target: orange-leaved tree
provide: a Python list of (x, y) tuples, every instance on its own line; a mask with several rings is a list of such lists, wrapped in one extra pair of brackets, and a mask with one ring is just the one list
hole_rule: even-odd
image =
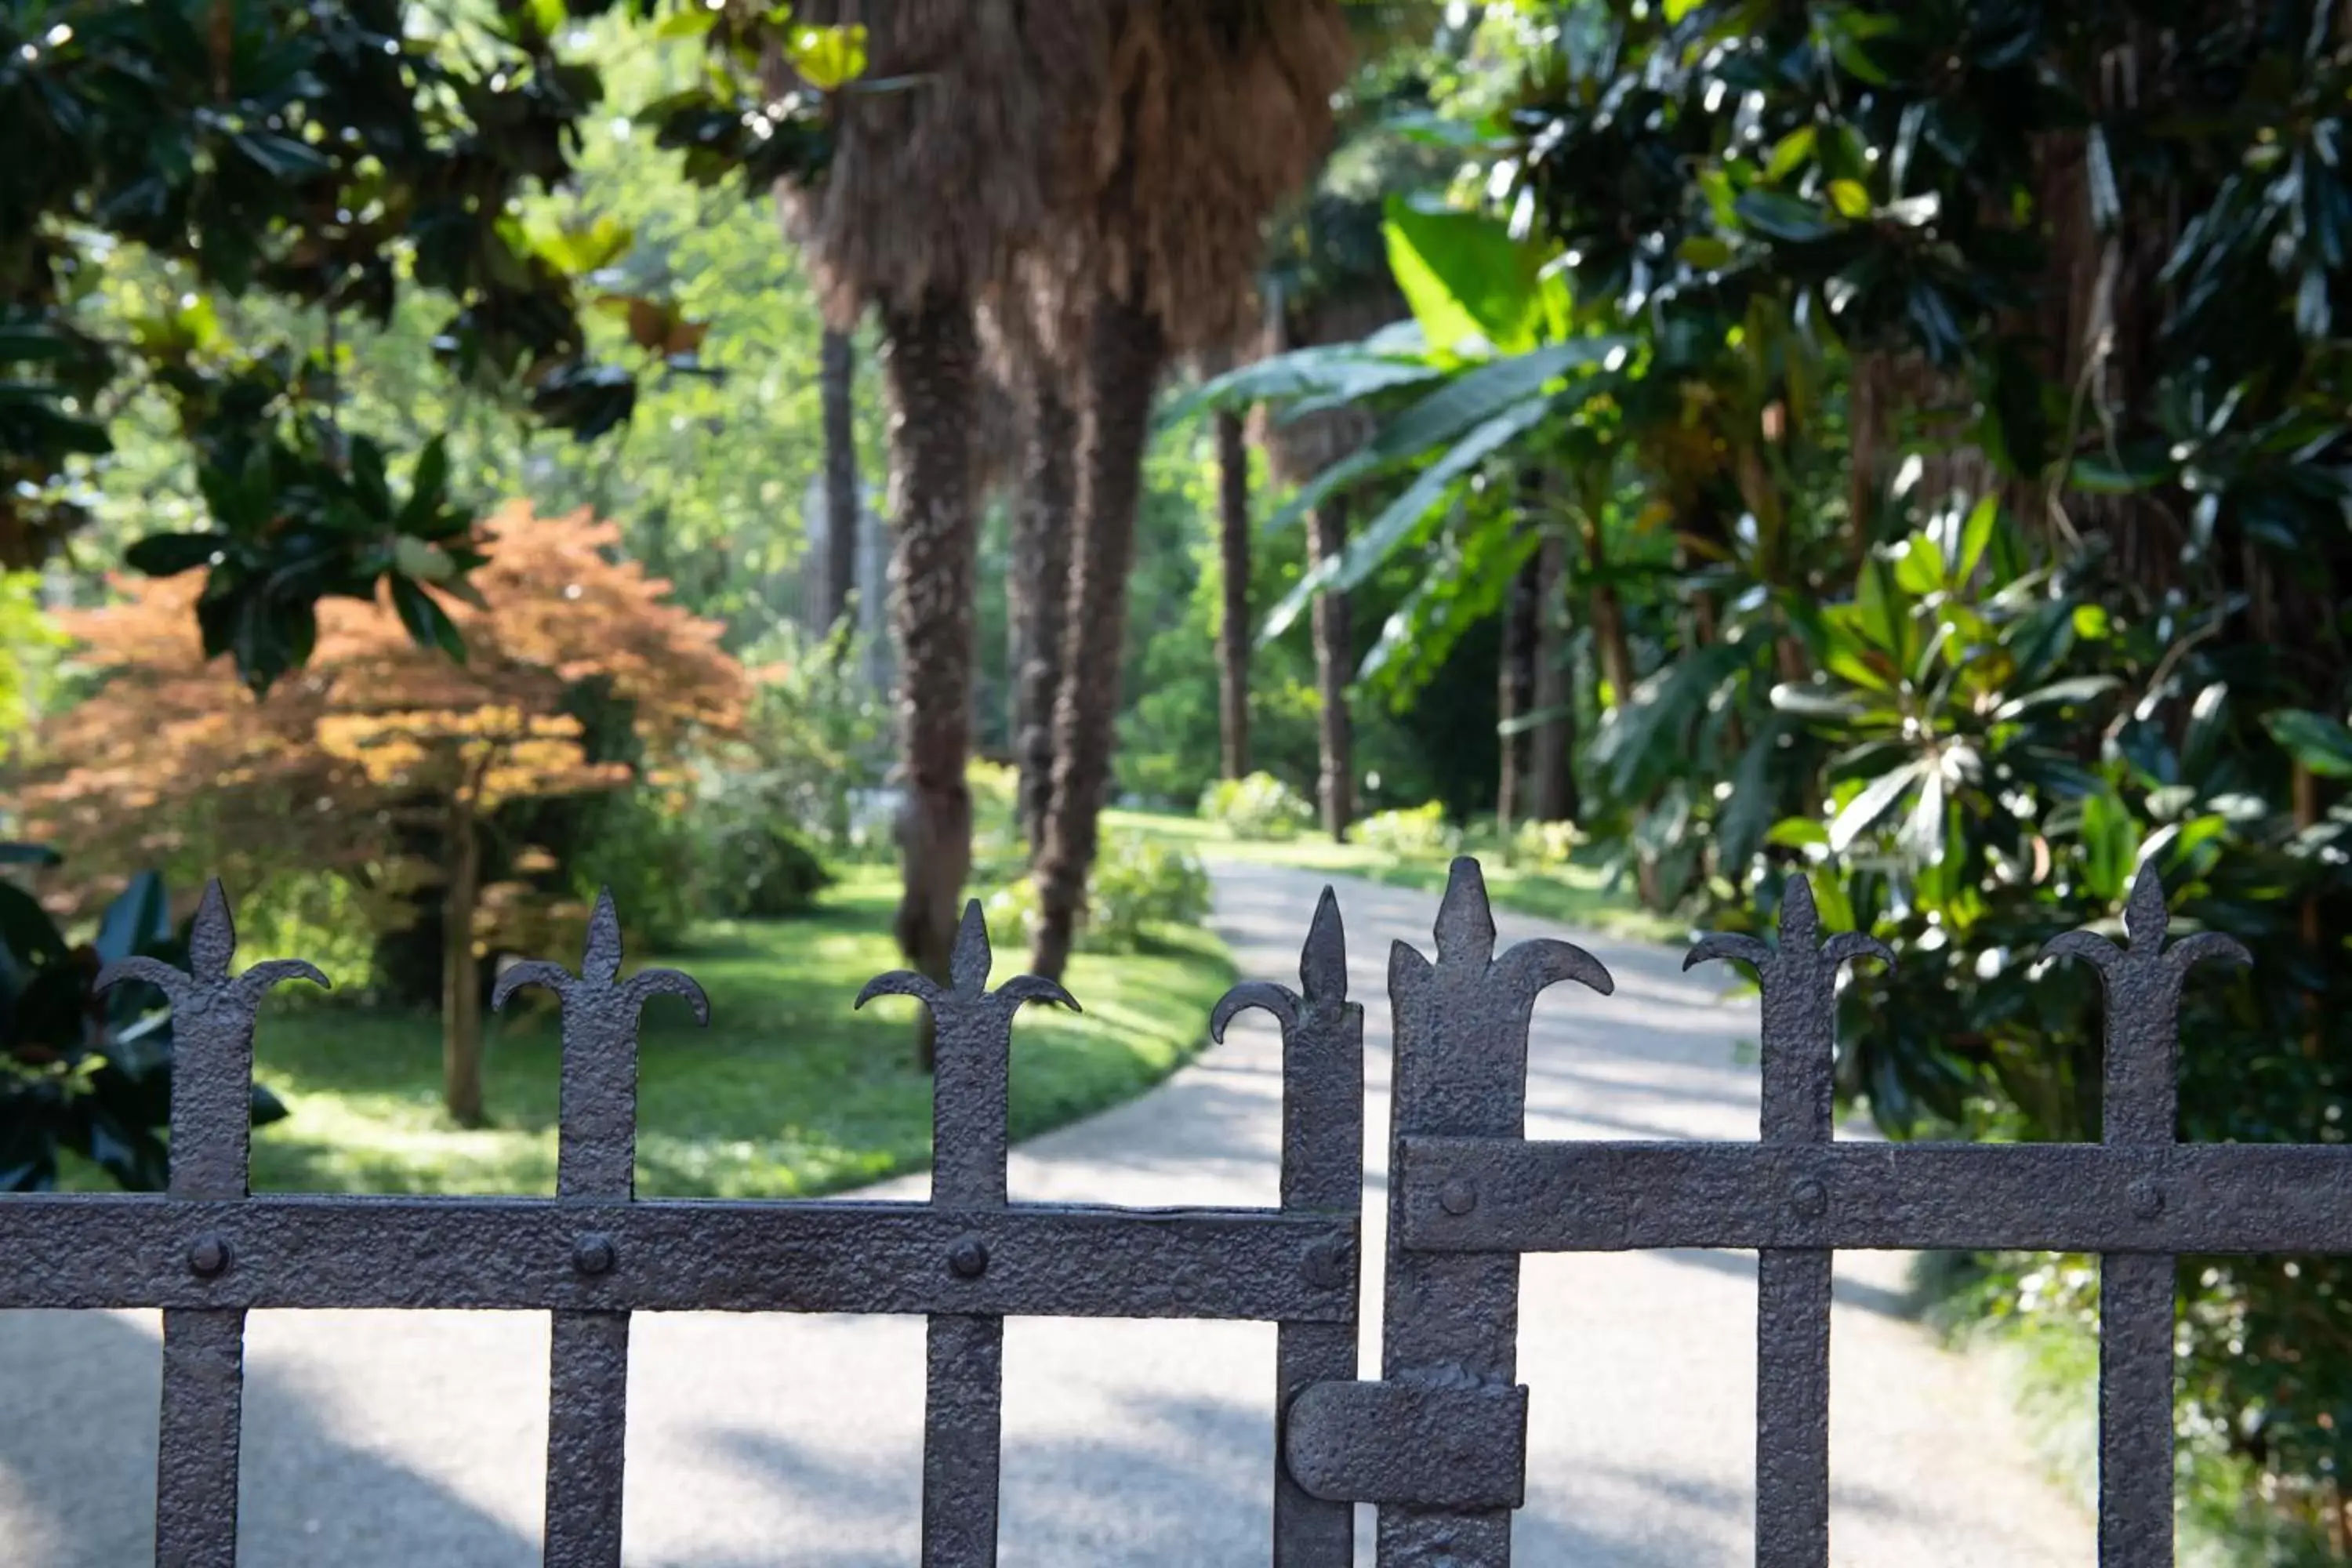
[[(29, 826), (85, 866), (103, 872), (160, 863), (251, 880), (287, 867), (341, 875), (373, 899), (379, 913), (420, 884), (437, 885), (442, 898), (445, 1100), (452, 1117), (469, 1125), (483, 1120), (480, 960), (529, 900), (483, 880), (483, 837), (488, 816), (507, 802), (617, 788), (678, 760), (696, 741), (735, 731), (751, 684), (746, 670), (719, 642), (722, 627), (670, 602), (667, 584), (615, 555), (619, 530), (583, 512), (544, 518), (514, 502), (486, 521), (496, 548), (446, 611), (463, 639), (462, 660), (413, 640), (392, 605), (355, 600), (322, 601), (310, 659), (257, 702), (225, 659), (204, 658), (194, 610), (201, 584), (184, 577), (122, 581), (116, 603), (58, 616), (96, 689), (42, 726), (27, 760), (22, 796)], [(624, 708), (644, 756), (640, 765), (596, 759), (568, 705), (590, 688)]]

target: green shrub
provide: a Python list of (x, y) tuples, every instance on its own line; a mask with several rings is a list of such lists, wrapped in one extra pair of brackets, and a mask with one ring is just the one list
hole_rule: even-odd
[(1442, 858), (1454, 852), (1460, 837), (1447, 823), (1443, 803), (1433, 800), (1416, 807), (1389, 810), (1370, 816), (1359, 824), (1355, 834), (1360, 845), (1403, 858), (1421, 860)]
[(1313, 823), (1316, 810), (1305, 798), (1272, 774), (1259, 771), (1241, 780), (1220, 780), (1202, 795), (1199, 816), (1223, 826), (1234, 838), (1258, 840), (1286, 839), (1296, 836)]
[[(1105, 841), (1089, 879), (1088, 909), (1078, 931), (1078, 946), (1087, 952), (1136, 952), (1152, 926), (1196, 927), (1207, 918), (1211, 905), (1211, 885), (1206, 869), (1197, 858), (1179, 849), (1124, 836)], [(1025, 877), (997, 889), (982, 901), (992, 946), (1001, 959), (1026, 950), (1039, 914), (1034, 881)]]
[(722, 918), (761, 920), (788, 918), (813, 909), (818, 895), (836, 880), (808, 837), (791, 826), (739, 824), (710, 837), (705, 847), (709, 911)]
[(1528, 822), (1521, 824), (1513, 837), (1509, 857), (1514, 864), (1536, 869), (1555, 870), (1566, 867), (1585, 837), (1572, 822)]
[(1131, 952), (1139, 945), (1148, 925), (1195, 927), (1207, 919), (1211, 905), (1211, 885), (1206, 869), (1197, 858), (1179, 849), (1139, 839), (1122, 837), (1109, 841), (1098, 857), (1090, 879), (1087, 943), (1098, 951)]
[[(610, 889), (630, 947), (640, 952), (675, 948), (695, 921), (715, 912), (708, 906), (705, 870), (711, 863), (708, 828), (693, 810), (680, 810), (659, 791), (639, 786), (604, 798), (573, 853), (569, 877), (571, 895), (583, 905), (592, 904), (600, 889)], [(559, 952), (533, 956), (563, 957)]]

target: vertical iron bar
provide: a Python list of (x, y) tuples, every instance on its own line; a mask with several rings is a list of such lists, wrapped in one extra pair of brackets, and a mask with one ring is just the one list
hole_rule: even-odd
[[(1765, 1248), (1759, 1255), (1755, 1561), (1759, 1568), (1828, 1568), (1830, 1539), (1830, 1362), (1834, 1254), (1825, 1248)], [(1790, 879), (1784, 892), (1776, 948), (1745, 937), (1709, 937), (1693, 947), (1685, 966), (1720, 957), (1753, 964), (1761, 983), (1761, 1142), (1782, 1145), (1828, 1144), (1834, 1137), (1835, 983), (1839, 965), (1850, 958), (1871, 955), (1892, 966), (1892, 956), (1883, 945), (1851, 932), (1822, 941), (1810, 883), (1801, 876)], [(1794, 1212), (1808, 1218), (1825, 1213), (1828, 1195), (1818, 1182), (1801, 1179), (1786, 1197)]]
[[(934, 1021), (932, 1203), (966, 1209), (1002, 1209), (1007, 1201), (1010, 1032), (1013, 1014), (1024, 1001), (1039, 1000), (1076, 1006), (1060, 986), (1033, 976), (1019, 976), (993, 994), (985, 989), (992, 957), (980, 903), (966, 906), (950, 959), (950, 985), (944, 987), (921, 975), (900, 971), (869, 983), (858, 1002), (881, 994), (912, 994), (926, 1002)], [(924, 1568), (992, 1568), (997, 1559), (997, 1526), (1001, 1484), (1003, 1320), (992, 1315), (938, 1314), (929, 1320), (921, 1561)], [(940, 1265), (956, 1279), (979, 1279), (989, 1268), (987, 1238), (974, 1233), (956, 1238)]]
[[(1001, 1318), (939, 1316), (927, 1324), (926, 1419), (921, 1560), (926, 1568), (988, 1568), (996, 1563), (1002, 1433), (1003, 1323)], [(968, 905), (951, 963), (955, 988), (931, 1001), (935, 1021), (933, 1204), (1000, 1208), (1007, 1202), (1010, 1012), (985, 1005), (984, 988), (992, 959), (977, 900)], [(960, 1238), (946, 1263), (952, 1273), (976, 1278), (986, 1269), (986, 1241), (977, 1237)]]
[[(215, 879), (205, 888), (191, 932), (187, 971), (141, 955), (116, 961), (98, 976), (101, 991), (127, 979), (161, 987), (173, 1007), (173, 1075), (170, 1110), (168, 1193), (180, 1199), (240, 1200), (248, 1195), (254, 1033), (258, 1005), (269, 986), (299, 976), (323, 986), (326, 979), (304, 962), (274, 960), (231, 978), (236, 940), (223, 889)], [(160, 1568), (234, 1568), (237, 1547), (245, 1311), (239, 1309), (185, 1308), (164, 1310), (156, 1507), (156, 1561)], [(199, 1280), (216, 1280), (235, 1268), (235, 1237), (209, 1232), (188, 1239), (187, 1267)]]
[[(707, 1024), (707, 1002), (695, 983), (672, 971), (650, 970), (621, 982), (622, 941), (615, 910), (608, 890), (601, 892), (592, 917), (581, 972), (576, 978), (550, 963), (519, 964), (500, 978), (492, 1000), (499, 1008), (520, 985), (539, 984), (556, 992), (562, 1006), (558, 1201), (605, 1202), (633, 1199), (639, 1021), (644, 1003), (656, 993), (683, 995)], [(559, 1310), (551, 1314), (550, 1394), (542, 1560), (547, 1568), (620, 1568), (623, 1549), (630, 1314), (590, 1308)], [(618, 1264), (609, 1237), (583, 1234), (573, 1240), (573, 1267), (583, 1277), (604, 1278)]]
[[(2101, 1257), (2100, 1368), (2099, 1563), (2102, 1568), (2169, 1568), (2175, 1559), (2173, 1379), (2176, 1258), (2167, 1254), (2108, 1253)], [(2176, 1142), (2178, 1110), (2178, 1011), (2183, 981), (2189, 967), (2209, 958), (2249, 963), (2244, 948), (2226, 936), (2204, 931), (2166, 946), (2169, 918), (2163, 887), (2152, 861), (2142, 861), (2124, 910), (2125, 947), (2086, 931), (2063, 933), (2045, 946), (2045, 955), (2081, 957), (2096, 967), (2105, 995), (2102, 1142), (2116, 1147), (2164, 1148)], [(2167, 1197), (2158, 1184), (2141, 1180), (2129, 1188), (2130, 1205), (2145, 1219), (2161, 1214)]]
[[(1400, 942), (1391, 948), (1389, 981), (1395, 1040), (1390, 1170), (1400, 1170), (1399, 1143), (1412, 1135), (1523, 1136), (1528, 1032), (1534, 1002), (1543, 986), (1574, 978), (1606, 994), (1612, 984), (1604, 967), (1582, 950), (1557, 941), (1529, 942), (1495, 957), (1496, 931), (1478, 864), (1463, 857), (1454, 861), (1434, 927), (1436, 962)], [(1402, 1384), (1507, 1387), (1515, 1384), (1519, 1260), (1517, 1253), (1445, 1255), (1412, 1252), (1402, 1245), (1402, 1191), (1391, 1182), (1383, 1337), (1383, 1378)], [(1381, 1568), (1508, 1568), (1512, 1510), (1429, 1509), (1391, 1504), (1379, 1508), (1377, 1560)], [(1468, 1213), (1479, 1197), (1467, 1184), (1444, 1195), (1449, 1210)]]
[[(1280, 1202), (1284, 1211), (1324, 1214), (1339, 1223), (1360, 1219), (1362, 1198), (1363, 1079), (1361, 1005), (1349, 1003), (1344, 932), (1334, 893), (1325, 889), (1301, 953), (1299, 992), (1266, 983), (1246, 982), (1233, 988), (1212, 1013), (1211, 1036), (1221, 1041), (1233, 1016), (1249, 1007), (1263, 1007), (1278, 1020), (1283, 1038), (1283, 1131)], [(1357, 1367), (1357, 1321), (1336, 1323), (1284, 1322), (1278, 1326), (1273, 1568), (1350, 1568), (1353, 1548), (1354, 1504), (1317, 1498), (1299, 1486), (1284, 1459), (1292, 1402), (1314, 1384), (1352, 1382)], [(1312, 1248), (1306, 1265), (1312, 1283), (1354, 1292), (1360, 1260), (1343, 1235), (1337, 1234)]]

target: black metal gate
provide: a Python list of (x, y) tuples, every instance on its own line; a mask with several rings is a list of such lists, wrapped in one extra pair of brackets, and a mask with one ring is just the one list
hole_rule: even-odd
[(1832, 1253), (1838, 1248), (2054, 1249), (2103, 1256), (2099, 1564), (2149, 1568), (2171, 1563), (2173, 1257), (2178, 1253), (2352, 1253), (2352, 1148), (2174, 1144), (2176, 1007), (2189, 966), (2243, 950), (2210, 932), (2167, 945), (2164, 890), (2143, 870), (2126, 908), (2127, 947), (2073, 932), (2050, 950), (2098, 964), (2107, 996), (2105, 1143), (2076, 1147), (1833, 1143), (1832, 1075), (1837, 967), (1886, 950), (1851, 932), (1822, 940), (1809, 889), (1791, 882), (1777, 943), (1709, 937), (1689, 957), (1752, 963), (1762, 980), (1762, 1127), (1759, 1143), (1531, 1142), (1523, 1139), (1528, 1032), (1537, 994), (1563, 979), (1610, 991), (1607, 969), (1574, 944), (1541, 940), (1495, 953), (1496, 931), (1476, 863), (1456, 861), (1436, 922), (1435, 961), (1400, 942), (1389, 963), (1396, 1050), (1381, 1380), (1356, 1381), (1362, 1113), (1361, 1007), (1349, 1002), (1340, 917), (1327, 891), (1304, 944), (1298, 990), (1248, 981), (1219, 1002), (1211, 1031), (1254, 1006), (1276, 1016), (1285, 1043), (1280, 1206), (1165, 1210), (1008, 1204), (1006, 1107), (1011, 1019), (1024, 1001), (1076, 1005), (1058, 986), (1025, 975), (987, 991), (991, 952), (976, 905), (966, 912), (947, 987), (899, 972), (865, 990), (919, 997), (938, 1021), (934, 1187), (929, 1203), (642, 1201), (633, 1198), (637, 1013), (658, 992), (705, 1003), (694, 982), (667, 970), (621, 978), (617, 920), (600, 900), (580, 975), (539, 963), (509, 973), (498, 992), (540, 984), (562, 997), (563, 1044), (558, 1195), (551, 1199), (248, 1196), (253, 1027), (265, 990), (311, 967), (272, 962), (232, 977), (232, 925), (217, 885), (205, 895), (185, 973), (134, 959), (107, 978), (152, 980), (171, 996), (179, 1050), (167, 1194), (0, 1199), (0, 1308), (162, 1308), (165, 1328), (155, 1556), (163, 1568), (234, 1568), (246, 1316), (254, 1308), (544, 1310), (553, 1317), (545, 1561), (563, 1568), (618, 1565), (630, 1313), (647, 1310), (923, 1314), (929, 1321), (921, 1563), (960, 1568), (995, 1562), (1003, 1318), (1017, 1315), (1234, 1319), (1278, 1323), (1272, 1560), (1280, 1568), (1341, 1568), (1351, 1562), (1353, 1504), (1377, 1505), (1381, 1568), (1502, 1568), (1524, 1489), (1528, 1392), (1516, 1382), (1518, 1255), (1524, 1251), (1732, 1247), (1759, 1252), (1756, 1561), (1766, 1568), (1825, 1568), (1828, 1559), (1828, 1363)]

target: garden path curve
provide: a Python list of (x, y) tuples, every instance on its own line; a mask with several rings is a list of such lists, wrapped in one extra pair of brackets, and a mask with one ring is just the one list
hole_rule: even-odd
[[(256, 1313), (250, 1331), (244, 1512), (246, 1568), (527, 1568), (537, 1562), (546, 1402), (547, 1322), (531, 1315)], [(628, 1519), (630, 1568), (877, 1568), (915, 1562), (924, 1342), (919, 1321), (641, 1316), (633, 1347)], [(1752, 1473), (1754, 1269), (1748, 1254), (1697, 1253), (1531, 1258), (1525, 1263), (1520, 1370), (1532, 1390), (1528, 1500), (1516, 1536), (1524, 1568), (1733, 1568), (1748, 1561)], [(1014, 1321), (1006, 1332), (1005, 1568), (1237, 1568), (1267, 1561), (1274, 1334), (1268, 1325)], [(2070, 1568), (2093, 1562), (2093, 1525), (2080, 1503), (2044, 1481), (2000, 1393), (1979, 1363), (1944, 1352), (1899, 1312), (1901, 1258), (1847, 1254), (1837, 1266), (1832, 1446), (1834, 1561), (1861, 1568)], [(0, 1314), (0, 1558), (50, 1568), (122, 1568), (150, 1560), (157, 1331), (153, 1314)], [(1729, 1000), (1657, 945), (1583, 938), (1618, 978), (1613, 998), (1561, 987), (1538, 1005), (1527, 1117), (1530, 1136), (1755, 1138), (1754, 1004)], [(1014, 1197), (1162, 1205), (1273, 1203), (1279, 1138), (1277, 1041), (1257, 1014), (1156, 1092), (1015, 1152)], [(1370, 1237), (1381, 1236), (1389, 1053), (1385, 969), (1392, 938), (1428, 947), (1434, 895), (1342, 881), (1353, 994), (1366, 1005)], [(1322, 878), (1265, 865), (1216, 866), (1216, 920), (1247, 976), (1290, 978)], [(1503, 914), (1506, 942), (1559, 929)], [(922, 1195), (919, 1175), (871, 1195)]]

